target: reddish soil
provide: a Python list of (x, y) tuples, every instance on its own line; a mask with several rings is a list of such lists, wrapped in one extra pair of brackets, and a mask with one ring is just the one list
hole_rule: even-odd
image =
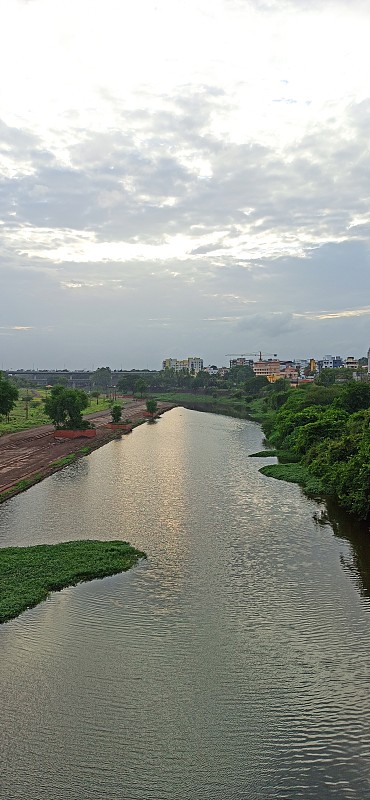
[[(54, 440), (54, 428), (51, 424), (0, 437), (0, 493), (10, 490), (21, 480), (32, 477), (35, 473), (45, 477), (60, 468), (52, 466), (53, 462), (71, 453), (75, 453), (83, 447), (88, 446), (89, 450), (97, 448), (116, 438), (119, 433), (106, 427), (111, 418), (110, 411), (102, 411), (85, 416), (96, 426), (96, 437), (92, 440), (84, 438), (61, 441)], [(125, 402), (124, 415), (135, 423), (145, 418), (146, 405), (144, 400), (131, 400)], [(158, 403), (159, 413), (168, 410), (173, 406), (163, 403)]]

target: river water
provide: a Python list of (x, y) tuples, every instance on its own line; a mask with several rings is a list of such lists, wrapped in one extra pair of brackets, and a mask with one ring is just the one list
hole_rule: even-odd
[(366, 798), (370, 797), (370, 621), (369, 578), (370, 547), (357, 527), (350, 542), (348, 523), (318, 524), (327, 521), (323, 507), (304, 497), (299, 487), (265, 478), (257, 470), (264, 461), (246, 455), (261, 449), (262, 433), (255, 423), (177, 408), (120, 440), (114, 441), (0, 507), (0, 546), (24, 545), (84, 538), (121, 538), (146, 551), (149, 557), (128, 573), (66, 589), (0, 629), (0, 800), (228, 800)]

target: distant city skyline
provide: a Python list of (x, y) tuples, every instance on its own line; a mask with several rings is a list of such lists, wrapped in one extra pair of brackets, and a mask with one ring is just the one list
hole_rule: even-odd
[[(152, 371), (160, 371), (163, 367), (163, 362), (172, 360), (176, 361), (198, 359), (203, 362), (204, 368), (215, 364), (218, 368), (225, 367), (229, 368), (230, 358), (224, 358), (224, 360), (211, 360), (201, 354), (196, 356), (188, 356), (184, 359), (175, 357), (177, 356), (162, 358), (158, 364), (152, 367), (142, 364), (127, 365), (122, 363), (118, 365), (106, 362), (72, 366), (68, 364), (59, 365), (43, 364), (38, 365), (34, 361), (32, 364), (12, 365), (0, 364), (0, 371), (48, 371), (52, 372), (55, 371), (62, 372), (63, 370), (72, 371), (93, 371), (101, 367), (108, 367), (113, 371), (118, 371), (143, 370), (148, 369)], [(339, 356), (344, 362), (346, 358), (353, 356), (355, 359), (368, 358), (369, 348), (365, 348), (367, 349), (360, 353), (340, 353), (336, 351), (331, 353), (327, 351), (320, 353), (296, 356), (289, 354), (282, 355), (277, 353), (276, 358), (283, 363), (291, 361), (298, 364), (300, 360), (309, 362), (312, 358), (316, 361), (320, 361), (329, 356)], [(268, 360), (267, 356), (265, 357), (262, 352), (262, 360)], [(251, 359), (255, 362), (259, 360), (257, 356)]]
[(361, 0), (218, 0), (145, 0), (128, 4), (118, 0), (64, 0), (63, 4), (42, 0), (0, 0), (0, 60), (3, 76), (0, 121), (0, 359), (5, 368), (102, 366), (156, 368), (168, 354), (200, 354), (207, 363), (226, 363), (224, 354), (245, 349), (320, 357), (326, 353), (364, 355), (370, 343), (370, 283), (369, 138), (370, 94), (369, 5)]

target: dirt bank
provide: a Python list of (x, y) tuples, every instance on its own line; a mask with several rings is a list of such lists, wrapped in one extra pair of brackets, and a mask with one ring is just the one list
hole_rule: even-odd
[[(51, 424), (0, 437), (0, 501), (6, 499), (45, 477), (62, 468), (63, 464), (55, 463), (74, 453), (77, 456), (86, 454), (86, 448), (90, 451), (104, 445), (121, 434), (106, 427), (111, 418), (110, 411), (102, 411), (88, 415), (84, 417), (94, 423), (96, 430), (96, 437), (92, 439), (83, 439), (68, 440), (61, 442), (54, 439), (54, 428)], [(125, 416), (130, 418), (134, 424), (144, 420), (146, 408), (145, 400), (132, 400), (125, 402)], [(159, 412), (163, 412), (172, 408), (173, 404), (163, 403), (158, 403)], [(27, 485), (18, 486), (21, 481)]]

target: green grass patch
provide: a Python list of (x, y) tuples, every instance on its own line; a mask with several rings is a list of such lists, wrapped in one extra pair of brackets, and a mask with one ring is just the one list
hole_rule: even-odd
[(326, 494), (323, 486), (320, 481), (309, 472), (308, 468), (300, 464), (294, 463), (280, 464), (268, 465), (261, 467), (259, 471), (264, 475), (275, 479), (298, 484), (304, 488), (305, 492), (314, 496), (318, 495), (322, 496)]
[[(32, 397), (28, 403), (28, 413), (24, 398), (19, 399), (11, 412), (9, 422), (7, 422), (5, 416), (0, 416), (0, 436), (4, 434), (17, 432), (34, 427), (50, 424), (50, 419), (46, 415), (44, 411), (43, 399), (46, 397), (46, 391), (38, 390), (39, 397)], [(111, 408), (113, 401), (105, 398), (99, 399), (98, 405), (95, 398), (91, 398), (90, 404), (84, 411), (84, 415), (93, 413)], [(20, 390), (24, 393), (26, 390)]]
[(53, 545), (41, 545), (23, 548), (19, 547), (0, 548), (0, 623), (10, 620), (30, 608), (45, 600), (51, 591), (57, 591), (80, 582), (108, 576), (127, 570), (146, 554), (132, 548), (127, 542), (117, 541), (98, 541), (88, 540), (69, 542)]
[(249, 457), (277, 457), (279, 453), (275, 450), (269, 450), (265, 450), (256, 452), (249, 455)]
[(299, 455), (290, 451), (286, 451), (278, 449), (276, 453), (278, 459), (281, 464), (288, 464), (299, 463), (300, 460)]
[(50, 464), (50, 467), (61, 467), (69, 465), (69, 464), (75, 460), (76, 460), (77, 454), (75, 453), (71, 453), (54, 461)]
[(11, 488), (0, 493), (0, 503), (8, 499), (15, 494), (23, 491), (42, 480), (43, 476), (41, 473), (35, 473), (28, 478), (23, 479), (19, 481), (13, 486)]

